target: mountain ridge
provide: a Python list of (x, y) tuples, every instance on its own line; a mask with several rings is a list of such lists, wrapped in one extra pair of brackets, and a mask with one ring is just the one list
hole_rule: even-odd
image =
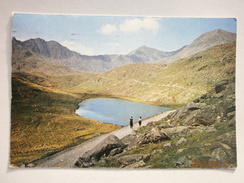
[[(125, 65), (137, 63), (169, 63), (205, 50), (219, 44), (230, 42), (234, 42), (236, 39), (236, 34), (225, 31), (220, 29), (216, 29), (216, 30), (204, 33), (193, 41), (190, 45), (181, 48), (175, 51), (170, 52), (166, 52), (151, 48), (144, 45), (132, 51), (125, 55), (110, 54), (102, 55), (96, 55), (92, 56), (82, 55), (63, 46), (59, 43), (55, 41), (46, 41), (40, 38), (25, 40), (27, 41), (20, 41), (15, 38), (11, 41), (16, 43), (11, 45), (14, 46), (20, 45), (19, 49), (24, 50), (20, 52), (25, 52), (32, 55), (40, 60), (44, 63), (52, 64), (65, 67), (70, 70), (78, 72), (103, 73), (118, 67)], [(18, 67), (15, 67), (13, 64), (14, 71), (23, 71), (21, 68), (26, 67), (24, 62), (25, 62), (26, 57), (22, 57), (22, 60), (16, 60)], [(35, 72), (37, 69), (30, 67), (24, 71), (32, 72)], [(19, 53), (13, 52), (13, 58), (18, 56)], [(37, 64), (35, 67), (42, 67)], [(52, 74), (56, 75), (55, 74), (55, 68)], [(44, 73), (49, 74), (44, 71)]]
[(192, 43), (185, 47), (179, 52), (168, 58), (164, 58), (157, 61), (159, 63), (168, 63), (173, 62), (179, 59), (184, 58), (186, 57), (207, 49), (213, 47), (213, 46), (236, 41), (236, 34), (220, 29), (215, 29), (215, 30), (207, 32), (201, 35), (194, 40), (193, 41)]

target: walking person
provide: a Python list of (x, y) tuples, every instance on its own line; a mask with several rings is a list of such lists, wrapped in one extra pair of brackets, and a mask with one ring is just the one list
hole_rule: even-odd
[(130, 128), (133, 128), (133, 117), (131, 115), (130, 120)]
[(142, 118), (141, 115), (138, 122), (140, 127), (141, 127), (142, 122)]

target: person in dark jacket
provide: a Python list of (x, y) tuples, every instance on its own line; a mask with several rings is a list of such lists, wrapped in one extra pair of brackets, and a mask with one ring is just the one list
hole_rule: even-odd
[(131, 115), (130, 120), (130, 128), (133, 128), (133, 117)]
[(142, 118), (141, 115), (138, 122), (140, 127), (141, 127), (142, 122)]

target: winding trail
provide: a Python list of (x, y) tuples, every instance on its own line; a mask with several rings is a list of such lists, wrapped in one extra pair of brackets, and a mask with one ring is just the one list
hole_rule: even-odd
[[(33, 166), (36, 168), (43, 167), (43, 168), (47, 167), (54, 168), (73, 168), (75, 163), (79, 157), (87, 151), (93, 148), (98, 144), (104, 139), (110, 135), (112, 134), (116, 136), (120, 139), (132, 133), (139, 128), (139, 127), (138, 123), (134, 123), (134, 126), (132, 130), (129, 126), (129, 125), (117, 130), (111, 132), (106, 134), (101, 135), (92, 139), (86, 141), (78, 145), (59, 152), (55, 154), (45, 158), (35, 161), (34, 164), (28, 166)], [(154, 116), (146, 119), (142, 121), (142, 126), (146, 126), (149, 122), (153, 122), (158, 121), (164, 118), (169, 114), (175, 111), (176, 110), (170, 110), (172, 111), (167, 111)]]

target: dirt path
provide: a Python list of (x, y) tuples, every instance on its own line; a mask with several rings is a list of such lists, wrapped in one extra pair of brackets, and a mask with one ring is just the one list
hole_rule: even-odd
[[(135, 123), (133, 129), (132, 129), (128, 126), (122, 128), (118, 130), (110, 132), (110, 133), (102, 135), (84, 142), (76, 146), (62, 151), (46, 158), (39, 160), (34, 163), (36, 165), (33, 167), (48, 167), (67, 168), (73, 168), (76, 161), (82, 154), (96, 146), (99, 143), (104, 139), (111, 134), (112, 134), (116, 136), (120, 139), (132, 133), (139, 128), (139, 127), (138, 123)], [(165, 117), (169, 114), (175, 110), (171, 111), (168, 111), (149, 118), (142, 121), (142, 126), (148, 125), (146, 124), (154, 121), (158, 121)]]

